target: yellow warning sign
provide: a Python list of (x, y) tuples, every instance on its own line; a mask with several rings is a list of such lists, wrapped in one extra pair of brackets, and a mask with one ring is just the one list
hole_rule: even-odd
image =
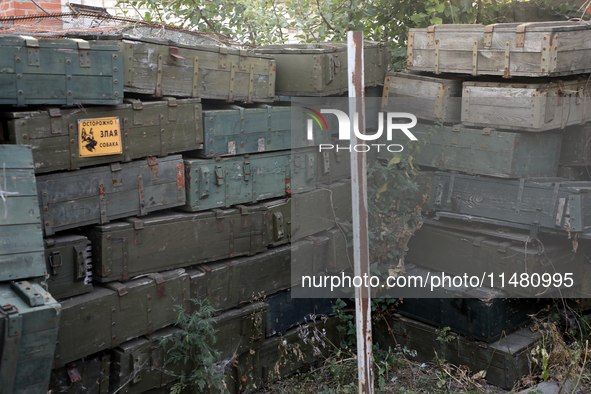
[(101, 156), (118, 154), (122, 153), (120, 125), (118, 117), (109, 117), (105, 118), (83, 119), (78, 121), (78, 125), (79, 157)]

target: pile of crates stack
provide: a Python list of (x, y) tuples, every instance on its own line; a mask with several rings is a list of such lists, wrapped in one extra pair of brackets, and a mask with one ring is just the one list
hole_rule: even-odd
[[(0, 390), (3, 394), (18, 393), (124, 393), (163, 392), (178, 380), (184, 365), (167, 364), (167, 351), (159, 346), (162, 339), (174, 335), (180, 307), (189, 313), (199, 307), (192, 300), (208, 301), (215, 309), (216, 348), (221, 354), (221, 364), (226, 370), (226, 385), (231, 392), (239, 392), (277, 377), (273, 372), (287, 373), (315, 360), (312, 345), (298, 336), (298, 328), (313, 316), (332, 313), (330, 299), (291, 299), (291, 250), (310, 256), (305, 262), (310, 270), (339, 272), (349, 266), (349, 261), (331, 256), (329, 245), (346, 242), (336, 223), (351, 221), (350, 164), (347, 155), (320, 155), (316, 146), (331, 136), (308, 142), (302, 129), (301, 145), (292, 146), (291, 109), (286, 100), (274, 102), (275, 96), (342, 95), (347, 87), (346, 46), (342, 44), (271, 47), (253, 52), (220, 45), (179, 44), (165, 39), (118, 34), (55, 39), (24, 36), (0, 36), (0, 97), (2, 130), (0, 134), (0, 319), (1, 345)], [(375, 72), (367, 85), (382, 84), (391, 59), (387, 45), (366, 42), (366, 69)], [(340, 342), (336, 317), (311, 323), (334, 343)], [(281, 348), (298, 344), (299, 354), (282, 354)], [(292, 214), (299, 215), (298, 226), (292, 226)]]
[[(590, 283), (587, 244), (591, 224), (590, 139), (591, 99), (589, 87), (591, 29), (586, 22), (540, 22), (487, 25), (444, 25), (409, 30), (406, 72), (388, 73), (384, 90), (383, 105), (416, 114), (419, 124), (411, 130), (420, 139), (426, 140), (418, 161), (430, 187), (423, 189), (430, 202), (430, 214), (408, 244), (406, 259), (408, 274), (425, 275), (425, 273), (483, 277), (488, 286), (475, 288), (446, 286), (433, 292), (433, 299), (406, 299), (399, 309), (400, 316), (392, 323), (400, 344), (418, 351), (417, 359), (432, 360), (434, 347), (452, 364), (469, 366), (473, 373), (486, 369), (488, 382), (509, 389), (529, 370), (528, 353), (537, 336), (524, 326), (530, 321), (528, 315), (543, 309), (547, 297), (588, 297)], [(435, 329), (447, 326), (457, 335), (449, 344), (438, 341)], [(550, 290), (541, 285), (540, 277), (545, 273), (558, 275)]]

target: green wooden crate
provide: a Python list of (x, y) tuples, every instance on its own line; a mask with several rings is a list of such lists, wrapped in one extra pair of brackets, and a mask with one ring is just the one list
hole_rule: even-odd
[(0, 281), (13, 280), (44, 276), (46, 272), (43, 251), (43, 242), (38, 200), (33, 167), (33, 160), (30, 147), (9, 145), (0, 145), (0, 193), (2, 197), (0, 201)]
[(394, 314), (387, 317), (387, 324), (381, 319), (373, 328), (373, 340), (383, 349), (402, 347), (409, 350), (407, 357), (417, 361), (426, 362), (432, 362), (435, 350), (439, 356), (445, 355), (446, 361), (456, 365), (464, 365), (468, 367), (473, 375), (482, 370), (487, 370), (486, 379), (489, 383), (508, 390), (512, 389), (519, 380), (530, 372), (530, 366), (529, 362), (530, 352), (537, 342), (541, 334), (528, 328), (524, 328), (506, 336), (502, 340), (489, 343), (470, 340), (460, 335), (453, 335), (453, 339), (449, 342), (444, 342), (437, 339), (440, 335), (435, 327)]
[(2, 335), (0, 350), (1, 361), (0, 376), (0, 389), (3, 394), (29, 393), (34, 394), (46, 394), (49, 382), (60, 319), (60, 305), (39, 284), (25, 281), (0, 284), (0, 331)]
[(315, 321), (290, 330), (285, 335), (269, 338), (256, 350), (239, 355), (228, 374), (226, 381), (229, 385), (228, 389), (232, 393), (249, 392), (266, 384), (273, 382), (302, 368), (325, 358), (333, 348), (331, 344), (339, 344), (343, 338), (343, 328), (338, 317), (333, 317), (326, 320), (319, 319)]
[(184, 166), (181, 156), (175, 155), (162, 158), (150, 158), (122, 164), (116, 163), (106, 166), (95, 167), (72, 172), (64, 172), (41, 175), (37, 177), (37, 189), (45, 235), (51, 235), (56, 231), (94, 224), (104, 224), (114, 219), (137, 215), (142, 216), (152, 212), (185, 204), (185, 189)]
[[(488, 342), (498, 340), (503, 333), (510, 334), (518, 329), (526, 326), (532, 322), (530, 317), (546, 306), (547, 304), (538, 300), (507, 298), (507, 294), (500, 290), (492, 289), (488, 287), (477, 288), (455, 287), (447, 287), (443, 288), (435, 288), (432, 292), (433, 298), (403, 298), (395, 307), (396, 311), (407, 317), (421, 321), (439, 328), (450, 327), (453, 332), (466, 336), (471, 339)], [(419, 276), (423, 277), (431, 271), (407, 262), (405, 266), (405, 274), (409, 276)]]
[(46, 280), (49, 292), (58, 300), (92, 291), (92, 266), (90, 241), (85, 236), (72, 234), (64, 234), (45, 238), (45, 258), (47, 266), (47, 272), (49, 276)]
[(326, 246), (328, 241), (327, 237), (318, 237), (314, 240), (307, 238), (290, 245), (284, 245), (254, 256), (235, 259), (220, 262), (203, 264), (192, 268), (187, 271), (191, 278), (191, 297), (198, 299), (208, 299), (217, 310), (225, 310), (289, 288), (298, 282), (292, 283), (292, 277), (296, 277), (303, 272), (318, 272), (324, 269), (326, 252)]
[(230, 155), (238, 155), (269, 151), (287, 150), (292, 148), (291, 141), (291, 107), (287, 105), (268, 105), (263, 104), (250, 106), (238, 106), (234, 105), (220, 106), (205, 109), (203, 120), (205, 138), (203, 150), (196, 153), (200, 157), (208, 157)]
[[(311, 235), (316, 234), (335, 226), (336, 222), (341, 220), (340, 216), (334, 217), (338, 209), (332, 210), (331, 193), (329, 189), (320, 188), (308, 192), (295, 195), (290, 198), (269, 201), (260, 203), (268, 209), (268, 233), (272, 241), (268, 246), (276, 246), (301, 239)], [(350, 183), (340, 182), (334, 184), (334, 193), (332, 197), (337, 209), (340, 202), (350, 200)], [(346, 210), (342, 207), (341, 211)], [(291, 221), (296, 218), (295, 222)]]
[[(275, 93), (280, 96), (326, 96), (340, 94), (348, 90), (347, 63), (347, 51), (346, 43), (340, 42), (327, 42), (323, 43), (295, 44), (285, 44), (267, 45), (256, 48), (254, 53), (273, 55), (277, 63), (277, 73)], [(389, 44), (368, 41), (364, 41), (364, 80), (366, 86), (383, 85), (385, 75), (390, 65), (391, 58)]]
[(0, 104), (27, 105), (77, 105), (95, 104), (108, 105), (121, 104), (123, 97), (123, 63), (122, 55), (117, 46), (98, 46), (83, 40), (65, 39), (44, 39), (38, 40), (29, 36), (6, 36), (0, 38), (0, 69), (4, 71), (0, 75)]
[(126, 162), (136, 159), (152, 156), (165, 156), (172, 153), (201, 148), (203, 140), (201, 105), (199, 99), (183, 99), (168, 98), (164, 100), (142, 102), (138, 100), (124, 99), (125, 103), (117, 106), (68, 109), (52, 108), (34, 111), (6, 112), (0, 114), (11, 143), (32, 146), (36, 173), (41, 173), (118, 162)]
[(109, 394), (109, 379), (111, 362), (111, 358), (109, 354), (100, 354), (94, 357), (81, 359), (62, 367), (52, 370), (50, 379), (49, 390), (53, 393), (82, 394)]
[(587, 166), (591, 164), (591, 151), (589, 148), (589, 141), (591, 137), (591, 126), (587, 125), (582, 126), (575, 126), (567, 128), (564, 132), (563, 141), (560, 154), (560, 164), (564, 166)]
[[(167, 327), (145, 337), (141, 337), (124, 343), (113, 350), (113, 362), (111, 382), (111, 393), (120, 390), (129, 394), (137, 394), (169, 385), (176, 380), (181, 373), (189, 373), (194, 367), (189, 363), (180, 362), (166, 364), (169, 358), (167, 353), (169, 348), (163, 347), (159, 343), (164, 339), (170, 337), (179, 331), (174, 327)], [(213, 325), (216, 330), (216, 342), (211, 346), (220, 353), (219, 360), (226, 362), (236, 354), (240, 354), (258, 348), (264, 339), (265, 316), (267, 305), (259, 302), (239, 309), (228, 311), (214, 318)]]
[(103, 286), (95, 286), (92, 292), (71, 298), (63, 301), (58, 341), (55, 354), (55, 367), (58, 368), (78, 359), (118, 345), (133, 338), (145, 335), (176, 322), (178, 311), (173, 307), (182, 306), (189, 297), (190, 288), (189, 277), (183, 269), (164, 271), (160, 274), (148, 274), (125, 283), (114, 282)]
[[(555, 239), (548, 237), (540, 237), (541, 243), (527, 238), (529, 234), (513, 230), (498, 232), (496, 236), (489, 234), (475, 233), (471, 227), (458, 225), (447, 227), (445, 221), (427, 220), (408, 242), (408, 250), (406, 254), (406, 260), (424, 267), (444, 272), (449, 275), (464, 275), (482, 277), (482, 275), (494, 275), (496, 287), (502, 290), (500, 275), (505, 275), (504, 290), (511, 296), (533, 297), (537, 296), (552, 297), (558, 293), (558, 288), (544, 288), (541, 284), (534, 288), (528, 281), (528, 286), (512, 286), (508, 283), (514, 273), (519, 278), (522, 273), (541, 275), (545, 273), (552, 275), (556, 273), (571, 273), (574, 285), (580, 285), (586, 265), (586, 245), (581, 244), (574, 253), (572, 243), (565, 239)], [(564, 294), (570, 293), (574, 289), (563, 286), (560, 291)], [(490, 283), (487, 278), (484, 283)]]
[(246, 255), (251, 255), (265, 251), (269, 242), (267, 226), (266, 209), (258, 204), (253, 206), (195, 213), (187, 213), (168, 211), (155, 213), (142, 218), (131, 218), (89, 228), (87, 233), (93, 248), (93, 280), (100, 282), (108, 282), (116, 280), (125, 280), (135, 275), (192, 265), (199, 263)]
[(523, 178), (519, 180), (486, 178), (452, 173), (437, 172), (434, 177), (433, 198), (431, 205), (441, 216), (463, 218), (476, 222), (485, 222), (504, 221), (506, 225), (518, 228), (531, 229), (533, 237), (538, 230), (578, 233), (585, 231), (591, 224), (591, 185), (586, 182), (569, 181), (563, 178)]
[(286, 151), (210, 159), (185, 159), (187, 204), (181, 208), (188, 211), (197, 211), (215, 208), (229, 207), (233, 205), (260, 201), (312, 190), (316, 187), (316, 157), (315, 148), (305, 148), (294, 152)]
[[(444, 170), (451, 170), (483, 175), (506, 178), (535, 177), (551, 177), (556, 176), (561, 145), (562, 135), (549, 133), (519, 133), (489, 129), (482, 130), (469, 128), (459, 125), (451, 127), (441, 126), (418, 125), (412, 129), (412, 133), (422, 142), (426, 142), (426, 146), (421, 151), (417, 164)], [(406, 146), (420, 142), (409, 142), (407, 138), (401, 134), (394, 134), (394, 139), (390, 142)]]
[(185, 368), (187, 373), (192, 365), (183, 363), (173, 364), (166, 364), (168, 359), (167, 352), (170, 348), (161, 346), (161, 341), (172, 336), (178, 329), (174, 327), (167, 327), (157, 331), (150, 335), (133, 339), (122, 344), (112, 350), (113, 359), (111, 371), (110, 386), (110, 392), (120, 391), (131, 394), (136, 393), (142, 393), (148, 390), (161, 387), (175, 380)]
[(158, 97), (165, 95), (181, 97), (196, 97), (232, 101), (257, 102), (271, 102), (275, 94), (276, 64), (272, 56), (257, 54), (247, 51), (223, 46), (194, 44), (190, 45), (174, 43), (168, 40), (148, 37), (139, 38), (125, 34), (116, 36), (90, 36), (84, 38), (97, 40), (90, 42), (94, 45), (118, 46), (123, 54), (123, 79), (125, 92), (146, 94)]

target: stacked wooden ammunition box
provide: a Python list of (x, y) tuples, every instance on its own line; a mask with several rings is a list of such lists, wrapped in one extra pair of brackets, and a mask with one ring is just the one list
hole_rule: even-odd
[[(540, 22), (522, 24), (468, 25), (444, 25), (409, 30), (406, 72), (389, 73), (386, 78), (383, 100), (384, 109), (415, 113), (420, 123), (410, 131), (426, 143), (418, 160), (424, 175), (431, 176), (430, 215), (408, 244), (407, 271), (416, 275), (439, 274), (494, 277), (494, 286), (475, 288), (446, 286), (433, 293), (438, 299), (406, 299), (398, 310), (404, 316), (391, 323), (401, 344), (418, 350), (417, 358), (427, 360), (433, 357), (432, 347), (438, 347), (452, 363), (468, 365), (474, 373), (486, 368), (489, 382), (510, 389), (528, 369), (527, 354), (535, 339), (530, 330), (517, 330), (528, 323), (528, 315), (544, 306), (543, 300), (520, 299), (507, 297), (578, 297), (588, 293), (589, 285), (586, 238), (590, 237), (591, 185), (588, 169), (589, 116), (591, 105), (588, 83), (591, 64), (588, 46), (591, 30), (586, 22)], [(565, 286), (565, 281), (550, 290), (521, 279), (522, 275), (539, 277), (545, 273), (565, 275), (569, 272), (574, 286)], [(458, 335), (449, 345), (436, 341), (435, 328), (448, 326)], [(493, 354), (490, 350), (503, 334), (508, 334), (508, 341)], [(513, 274), (520, 284), (508, 291)], [(401, 134), (396, 141), (407, 146), (410, 142)], [(481, 342), (480, 348), (471, 339)], [(500, 283), (504, 273), (504, 288)]]
[[(284, 101), (273, 102), (275, 95), (325, 95), (346, 91), (346, 52), (343, 44), (263, 48), (257, 53), (216, 45), (192, 45), (125, 35), (80, 37), (61, 39), (36, 39), (32, 37), (0, 37), (1, 86), (0, 179), (0, 302), (0, 330), (3, 334), (0, 385), (2, 394), (59, 392), (78, 393), (138, 393), (169, 388), (189, 365), (167, 364), (167, 352), (159, 346), (162, 339), (174, 334), (179, 307), (189, 312), (196, 308), (191, 299), (208, 300), (216, 310), (217, 348), (222, 353), (221, 365), (226, 365), (226, 385), (231, 392), (240, 392), (277, 378), (271, 373), (286, 347), (297, 346), (303, 355), (280, 367), (283, 374), (310, 363), (318, 356), (308, 341), (302, 342), (297, 327), (310, 321), (309, 315), (333, 313), (328, 299), (292, 299), (291, 254), (295, 250), (303, 257), (302, 268), (314, 272), (338, 272), (350, 266), (347, 260), (334, 256), (334, 243), (346, 243), (337, 223), (351, 221), (350, 163), (347, 155), (319, 154), (317, 144), (331, 140), (331, 135), (318, 135), (313, 142), (292, 134), (292, 110)], [(374, 73), (367, 85), (382, 84), (391, 59), (388, 48), (380, 44), (368, 43), (366, 72)], [(306, 325), (306, 330), (323, 330), (332, 342), (339, 343), (338, 321), (333, 318)], [(293, 77), (300, 85), (289, 85), (293, 66), (308, 79)], [(297, 226), (292, 226), (292, 215), (298, 216)]]

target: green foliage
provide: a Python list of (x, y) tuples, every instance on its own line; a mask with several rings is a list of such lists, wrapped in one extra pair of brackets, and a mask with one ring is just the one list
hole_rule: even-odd
[(196, 393), (201, 393), (207, 388), (224, 389), (222, 376), (215, 372), (214, 365), (220, 354), (212, 346), (216, 341), (216, 331), (213, 327), (213, 317), (215, 309), (201, 300), (191, 300), (197, 307), (197, 312), (191, 313), (185, 312), (182, 307), (176, 306), (178, 313), (176, 325), (180, 330), (161, 341), (161, 346), (167, 349), (168, 358), (166, 364), (183, 365), (180, 381), (171, 388), (171, 394), (177, 394), (187, 388)]

